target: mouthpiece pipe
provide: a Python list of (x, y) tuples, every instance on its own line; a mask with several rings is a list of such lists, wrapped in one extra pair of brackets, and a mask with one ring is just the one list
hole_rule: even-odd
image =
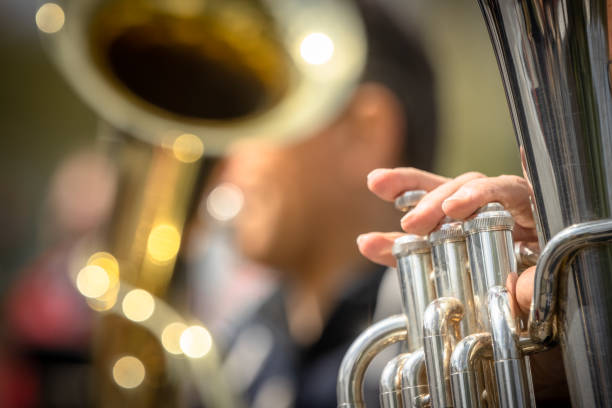
[(337, 385), (337, 394), (338, 408), (365, 408), (362, 392), (363, 388), (363, 381), (366, 370), (373, 358), (389, 345), (406, 340), (407, 336), (407, 323), (405, 315), (394, 315), (376, 323), (360, 334), (350, 347), (344, 357), (339, 370)]
[(455, 408), (478, 408), (484, 406), (479, 390), (477, 377), (478, 367), (478, 362), (492, 357), (492, 342), (491, 335), (487, 333), (476, 333), (468, 336), (462, 339), (456, 346), (451, 356), (450, 363), (451, 383)]
[(492, 344), (497, 386), (502, 408), (524, 408), (532, 406), (530, 385), (528, 379), (526, 363), (520, 348), (519, 335), (520, 321), (515, 311), (511, 306), (512, 301), (506, 287), (496, 286), (489, 290), (488, 299)]
[(530, 335), (533, 340), (544, 345), (551, 345), (556, 342), (555, 317), (558, 300), (558, 281), (566, 279), (561, 276), (565, 266), (577, 252), (588, 246), (612, 241), (612, 219), (605, 219), (577, 224), (564, 229), (552, 238), (541, 253), (536, 269), (534, 283), (534, 290), (528, 326)]
[(453, 406), (450, 384), (450, 370), (449, 365), (454, 343), (460, 338), (460, 331), (459, 324), (463, 316), (464, 308), (460, 301), (454, 298), (444, 297), (435, 300), (427, 307), (424, 318), (423, 332), (425, 359), (432, 408), (444, 408)]

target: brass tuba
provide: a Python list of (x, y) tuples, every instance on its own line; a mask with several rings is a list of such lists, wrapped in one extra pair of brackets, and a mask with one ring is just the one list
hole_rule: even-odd
[[(59, 0), (41, 5), (35, 17), (44, 45), (69, 84), (101, 118), (100, 137), (108, 152), (116, 159), (121, 179), (112, 222), (105, 228), (105, 240), (83, 259), (83, 268), (76, 273), (76, 283), (92, 308), (103, 313), (95, 335), (95, 398), (100, 406), (175, 406), (178, 396), (172, 367), (178, 365), (175, 354), (192, 362), (193, 377), (209, 406), (237, 406), (218, 379), (212, 356), (202, 364), (203, 353), (192, 354), (166, 344), (168, 328), (185, 327), (191, 322), (171, 309), (164, 300), (182, 242), (183, 231), (209, 163), (204, 157), (220, 157), (231, 143), (247, 137), (279, 143), (302, 137), (334, 117), (344, 104), (360, 74), (365, 60), (365, 36), (360, 17), (347, 1), (308, 0)], [(135, 370), (143, 373), (144, 380), (126, 382), (117, 377)], [(92, 281), (103, 282), (105, 287), (88, 287)], [(94, 274), (104, 271), (103, 279)]]

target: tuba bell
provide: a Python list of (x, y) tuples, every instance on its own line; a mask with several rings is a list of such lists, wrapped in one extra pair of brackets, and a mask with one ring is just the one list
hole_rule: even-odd
[[(117, 198), (111, 222), (104, 229), (104, 239), (83, 256), (83, 268), (75, 272), (78, 286), (92, 308), (101, 313), (94, 337), (95, 397), (98, 406), (166, 407), (175, 406), (179, 397), (173, 370), (186, 359), (196, 386), (207, 406), (238, 406), (219, 377), (212, 353), (189, 352), (168, 340), (172, 328), (191, 335), (199, 347), (211, 337), (200, 325), (188, 332), (187, 327), (194, 322), (169, 307), (165, 300), (182, 242), (185, 225), (194, 210), (198, 191), (214, 158), (222, 156), (230, 144), (247, 137), (281, 144), (305, 136), (335, 116), (347, 100), (363, 68), (365, 57), (365, 36), (360, 17), (348, 1), (252, 0), (59, 0), (41, 5), (35, 17), (44, 46), (71, 87), (100, 117), (99, 138), (104, 149), (116, 160), (120, 178)], [(101, 270), (105, 273), (103, 289), (86, 290), (87, 280)], [(137, 367), (145, 380), (126, 382), (117, 378)]]

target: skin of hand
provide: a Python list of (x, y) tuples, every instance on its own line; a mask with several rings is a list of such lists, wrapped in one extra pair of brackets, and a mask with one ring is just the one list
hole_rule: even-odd
[[(413, 168), (396, 168), (394, 169), (377, 169), (370, 172), (367, 178), (368, 188), (381, 199), (392, 202), (403, 192), (409, 190), (424, 190), (428, 192), (418, 205), (401, 219), (401, 226), (405, 233), (427, 235), (436, 228), (445, 216), (460, 220), (466, 220), (481, 207), (490, 202), (500, 202), (512, 215), (515, 221), (513, 236), (515, 240), (530, 243), (538, 242), (530, 202), (530, 190), (528, 182), (522, 177), (507, 175), (496, 177), (488, 177), (478, 172), (470, 172), (451, 179)], [(560, 349), (557, 347), (547, 352), (538, 354), (532, 358), (532, 372), (538, 401), (561, 404), (569, 401)], [(374, 262), (394, 267), (396, 262), (390, 250), (395, 239), (404, 234), (397, 232), (371, 232), (358, 236), (357, 242), (360, 252), (366, 257)], [(517, 277), (508, 280), (507, 288), (519, 307), (522, 317), (526, 318), (531, 305), (535, 267), (531, 267), (524, 271)]]

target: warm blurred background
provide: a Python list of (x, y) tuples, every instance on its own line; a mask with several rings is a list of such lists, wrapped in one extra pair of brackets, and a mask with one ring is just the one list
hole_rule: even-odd
[[(95, 114), (81, 102), (54, 67), (39, 40), (34, 17), (41, 4), (31, 0), (3, 0), (0, 4), (0, 75), (2, 86), (0, 94), (0, 128), (2, 136), (0, 163), (0, 293), (3, 317), (0, 327), (0, 406), (80, 406), (76, 397), (95, 387), (87, 378), (93, 314), (73, 286), (69, 285), (67, 256), (62, 249), (64, 245), (72, 247), (108, 216), (116, 187), (114, 170), (95, 141), (98, 127)], [(440, 115), (440, 141), (435, 157), (435, 171), (453, 177), (465, 171), (477, 170), (490, 175), (505, 173), (520, 174), (520, 165), (503, 90), (486, 30), (475, 0), (418, 1), (381, 0), (399, 22), (419, 31), (435, 71)], [(191, 301), (191, 307), (201, 320), (215, 319), (204, 311), (214, 295), (223, 300), (223, 290), (233, 290), (238, 299), (264, 297), (274, 285), (271, 278), (257, 279), (258, 271), (230, 285), (222, 269), (200, 266), (209, 273), (204, 290), (208, 301)], [(197, 230), (189, 245), (196, 259), (206, 254), (208, 263), (227, 265), (240, 257), (234, 253), (230, 238), (220, 229), (214, 242), (201, 237)], [(180, 295), (191, 283), (204, 279), (179, 277), (175, 279), (173, 292), (167, 299), (178, 311), (186, 310), (187, 301)], [(187, 388), (174, 391), (186, 407), (195, 398)], [(66, 271), (65, 283), (53, 285), (57, 280), (47, 278)], [(185, 365), (176, 370), (187, 378), (191, 369)], [(234, 193), (230, 190), (218, 192), (225, 202), (223, 198)], [(243, 308), (238, 307), (236, 313), (247, 313)], [(70, 200), (78, 196), (77, 204)], [(203, 242), (206, 249), (197, 248)]]

